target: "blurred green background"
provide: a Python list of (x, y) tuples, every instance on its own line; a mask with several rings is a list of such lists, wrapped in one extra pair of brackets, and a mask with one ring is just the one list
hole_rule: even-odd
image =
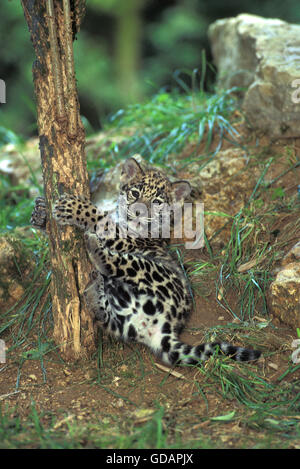
[[(207, 60), (211, 63), (211, 58), (207, 36), (207, 28), (214, 20), (247, 12), (267, 17), (275, 17), (298, 24), (300, 20), (300, 0), (209, 0), (87, 0), (87, 12), (81, 30), (74, 44), (77, 77), (81, 109), (88, 134), (101, 129), (104, 121), (110, 115), (127, 104), (141, 101), (162, 89), (181, 88), (184, 93), (184, 84), (192, 86), (193, 71), (201, 69), (202, 50), (206, 51)], [(0, 139), (3, 143), (14, 136), (2, 128), (11, 130), (23, 138), (36, 134), (36, 114), (31, 70), (34, 55), (20, 0), (2, 0), (0, 22), (1, 51), (0, 62), (0, 78), (6, 81), (6, 103), (0, 105)], [(205, 85), (208, 90), (214, 79), (214, 74), (209, 67)]]

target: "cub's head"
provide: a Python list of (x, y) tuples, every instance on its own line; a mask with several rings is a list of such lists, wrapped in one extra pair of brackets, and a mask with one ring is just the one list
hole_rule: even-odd
[(159, 215), (165, 210), (174, 206), (175, 204), (181, 206), (192, 190), (189, 183), (185, 181), (180, 181), (172, 182), (158, 170), (154, 169), (147, 170), (143, 170), (134, 158), (128, 158), (124, 164), (120, 182), (120, 197), (126, 205), (127, 219), (132, 220), (138, 217), (141, 224), (148, 224), (152, 222), (156, 219), (162, 219)]

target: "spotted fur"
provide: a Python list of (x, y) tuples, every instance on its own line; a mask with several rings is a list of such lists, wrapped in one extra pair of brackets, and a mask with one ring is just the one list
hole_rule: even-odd
[[(85, 300), (90, 310), (94, 316), (108, 332), (126, 342), (133, 341), (147, 345), (161, 360), (170, 365), (181, 364), (196, 364), (207, 359), (217, 348), (237, 361), (253, 360), (259, 358), (260, 352), (220, 342), (191, 346), (180, 341), (179, 336), (187, 321), (191, 310), (191, 302), (188, 283), (184, 272), (173, 258), (164, 239), (145, 238), (134, 236), (130, 231), (125, 239), (122, 235), (122, 227), (120, 221), (116, 220), (116, 238), (100, 237), (99, 228), (101, 224), (106, 227), (114, 215), (102, 212), (88, 200), (75, 195), (62, 195), (56, 203), (54, 209), (54, 217), (60, 225), (75, 225), (84, 230), (87, 251), (94, 268), (91, 279), (84, 292)], [(129, 219), (135, 219), (132, 210), (133, 204), (139, 202), (150, 208), (150, 204), (155, 204), (159, 215), (159, 208), (165, 203), (182, 203), (191, 190), (189, 184), (185, 181), (170, 182), (163, 174), (156, 170), (143, 171), (135, 159), (131, 158), (125, 161), (120, 183), (120, 196), (126, 197), (126, 209)], [(149, 223), (149, 219), (145, 219), (145, 224)]]

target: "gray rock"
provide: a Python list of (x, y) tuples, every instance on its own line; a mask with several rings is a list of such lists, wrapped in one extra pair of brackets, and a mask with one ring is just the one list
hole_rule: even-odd
[(283, 267), (277, 274), (275, 280), (271, 283), (269, 292), (268, 305), (273, 317), (279, 319), (279, 321), (289, 325), (295, 328), (300, 328), (300, 262), (293, 262)]
[(273, 138), (286, 137), (298, 137), (300, 133), (299, 125), (300, 115), (300, 25), (289, 24), (278, 19), (267, 19), (254, 15), (242, 14), (234, 18), (218, 20), (211, 25), (208, 32), (211, 44), (214, 61), (218, 68), (218, 87), (227, 89), (237, 86), (246, 88), (243, 101), (243, 108), (247, 119), (252, 127), (267, 133)]
[(275, 270), (276, 276), (269, 288), (268, 297), (268, 303), (269, 309), (272, 314), (274, 319), (291, 326), (294, 328), (300, 327), (300, 241), (289, 250), (289, 252), (282, 258), (280, 267)]
[(33, 253), (23, 245), (20, 230), (18, 234), (5, 234), (0, 237), (0, 313), (3, 313), (20, 300), (25, 291), (25, 289), (32, 279), (33, 272), (35, 268), (35, 261)]

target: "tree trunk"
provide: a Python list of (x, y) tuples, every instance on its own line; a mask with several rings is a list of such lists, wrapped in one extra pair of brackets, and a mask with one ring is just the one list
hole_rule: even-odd
[(83, 238), (71, 227), (61, 228), (57, 226), (52, 216), (52, 207), (55, 200), (64, 192), (81, 194), (89, 197), (89, 185), (84, 148), (85, 135), (80, 116), (74, 69), (72, 35), (78, 31), (84, 8), (84, 0), (72, 1), (73, 11), (69, 11), (70, 5), (69, 0), (22, 0), (22, 4), (37, 59), (33, 65), (33, 74), (38, 117), (38, 125), (45, 194), (48, 217), (47, 230), (49, 237), (52, 271), (51, 291), (54, 322), (54, 340), (59, 346), (63, 357), (67, 360), (86, 358), (95, 350), (95, 331), (92, 319), (87, 310), (81, 296), (87, 282), (90, 266), (83, 243)]

